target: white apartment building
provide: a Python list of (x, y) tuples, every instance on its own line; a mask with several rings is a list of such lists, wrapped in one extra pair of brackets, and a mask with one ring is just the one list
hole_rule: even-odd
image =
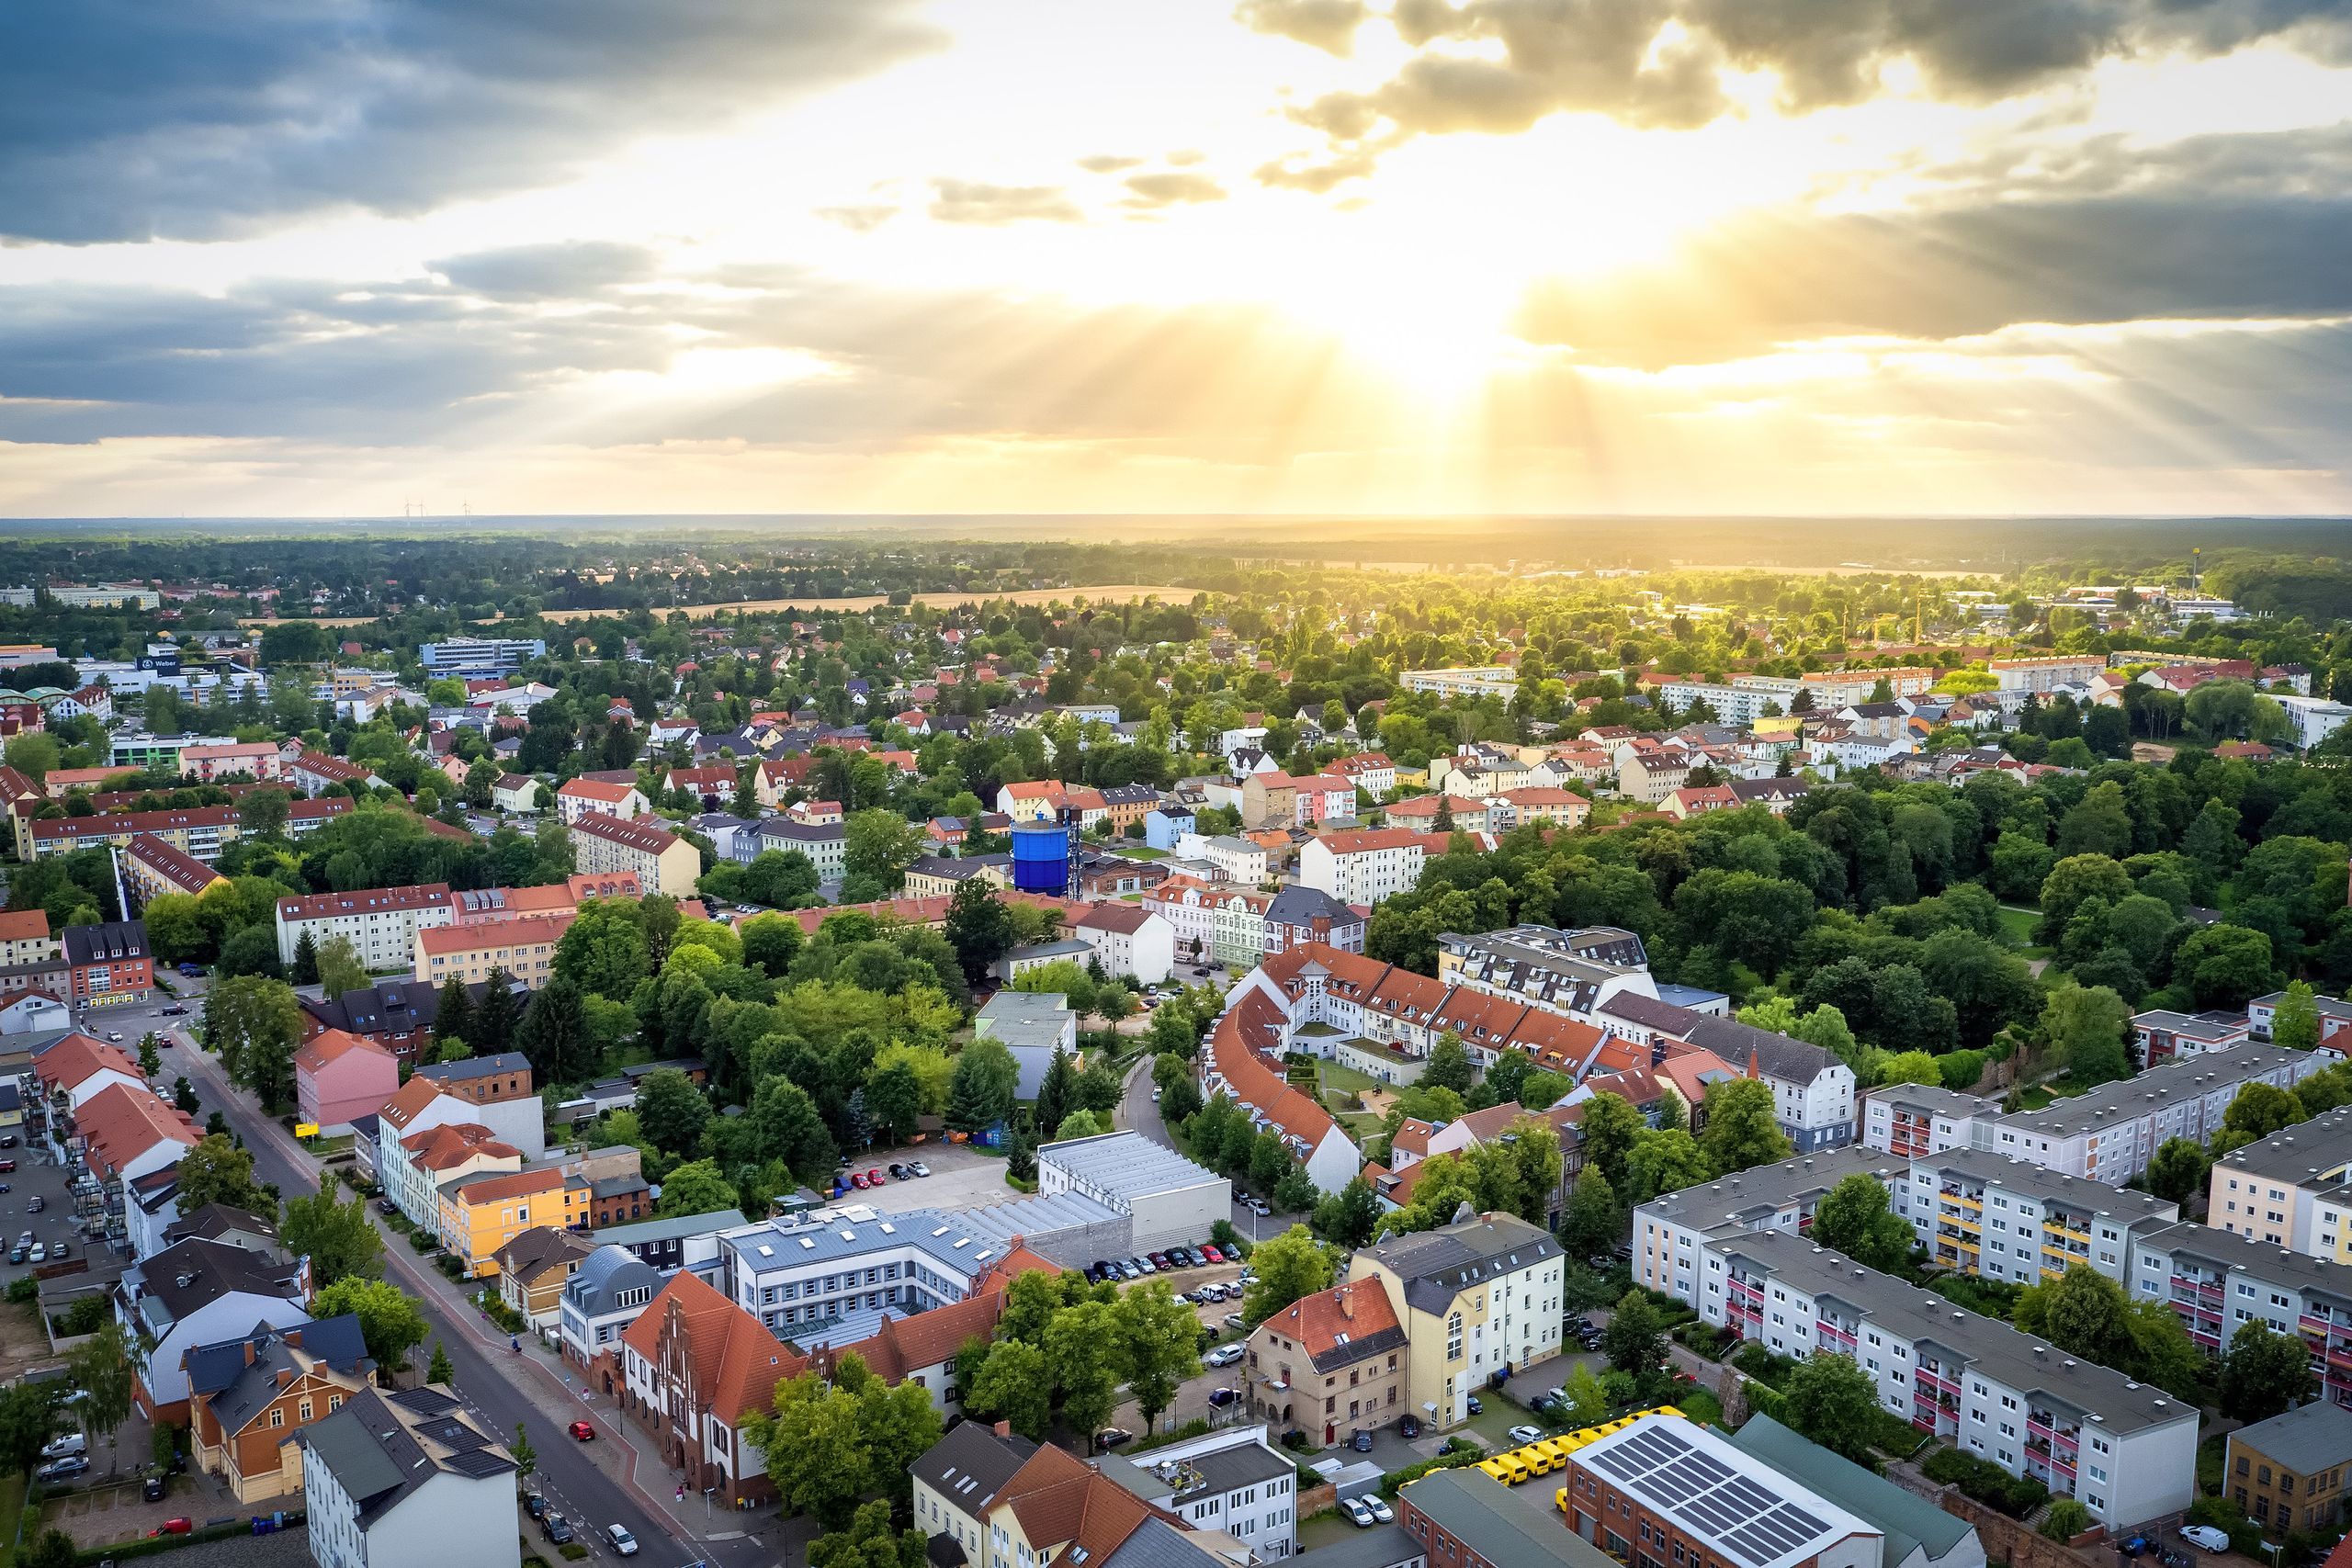
[(276, 922), (279, 963), (291, 965), (303, 935), (309, 934), (315, 949), (335, 936), (348, 939), (366, 968), (372, 972), (412, 967), (418, 930), (446, 927), (455, 919), (448, 885), (437, 883), (356, 892), (284, 897), (277, 903)]
[(1176, 963), (1174, 929), (1155, 912), (1137, 905), (1112, 902), (1087, 906), (1070, 920), (1071, 936), (1087, 943), (1109, 976), (1131, 977), (1147, 985), (1156, 985), (1169, 978)]
[(1752, 726), (1758, 717), (1785, 714), (1803, 682), (1797, 679), (1741, 675), (1729, 684), (1690, 681), (1668, 681), (1657, 686), (1657, 695), (1679, 712), (1687, 710), (1693, 702), (1703, 701), (1722, 724), (1738, 727)]
[(444, 1385), (396, 1391), (363, 1390), (334, 1413), (293, 1435), (301, 1447), (308, 1544), (319, 1568), (407, 1568), (412, 1565), (464, 1563), (469, 1568), (511, 1568), (520, 1561), (520, 1538), (515, 1528), (515, 1461)]
[(1483, 934), (1442, 933), (1439, 939), (1438, 978), (1447, 984), (1520, 1001), (1605, 1027), (1597, 1015), (1604, 1005), (1626, 995), (1658, 1000), (1657, 987), (1648, 968), (1645, 951), (1637, 934), (1619, 928), (1561, 929), (1530, 924)]
[(2138, 1236), (2131, 1288), (2135, 1299), (2165, 1301), (2181, 1319), (2192, 1340), (2211, 1357), (2223, 1354), (2233, 1336), (2249, 1322), (2260, 1322), (2277, 1333), (2301, 1336), (2311, 1349), (2311, 1370), (2325, 1399), (2352, 1406), (2352, 1264), (2282, 1251), (2250, 1237), (2234, 1237), (2206, 1225), (2185, 1223)]
[(858, 1220), (827, 1213), (795, 1223), (791, 1216), (724, 1232), (711, 1284), (762, 1320), (773, 1334), (798, 1344), (851, 1344), (870, 1337), (884, 1322), (964, 1300), (1010, 1252), (1005, 1243), (970, 1224), (963, 1214), (921, 1209)]
[(1130, 1493), (1178, 1517), (1194, 1531), (1224, 1531), (1243, 1542), (1261, 1561), (1285, 1560), (1297, 1552), (1295, 1506), (1296, 1465), (1270, 1444), (1267, 1428), (1261, 1425), (1227, 1428), (1158, 1449), (1132, 1460), (1104, 1461), (1103, 1472)]
[(2324, 740), (2352, 718), (2352, 706), (2320, 697), (2277, 693), (2271, 694), (2272, 700), (2278, 702), (2296, 728), (2295, 743), (2300, 749), (2308, 750)]
[(2069, 1174), (2120, 1186), (2144, 1169), (2154, 1150), (2171, 1137), (2209, 1145), (2233, 1099), (2247, 1083), (2263, 1082), (2288, 1089), (2326, 1063), (2327, 1057), (2249, 1042), (2225, 1050), (2170, 1061), (2127, 1079), (1977, 1127), (1978, 1145)]
[(1928, 1085), (1905, 1084), (1870, 1089), (1861, 1100), (1860, 1140), (1864, 1146), (1907, 1159), (1976, 1146), (1978, 1123), (1987, 1124), (1985, 1146), (1990, 1147), (1989, 1123), (2000, 1116), (1998, 1101)]
[(1264, 881), (1269, 871), (1266, 849), (1247, 839), (1234, 835), (1205, 836), (1190, 830), (1179, 836), (1175, 852), (1179, 859), (1202, 861), (1212, 866), (1226, 881), (1252, 887)]
[(1792, 1234), (1747, 1231), (1704, 1248), (1695, 1305), (1702, 1318), (1782, 1354), (1801, 1359), (1820, 1352), (1846, 1355), (1870, 1375), (1883, 1408), (2005, 1471), (2041, 1481), (2055, 1495), (2076, 1497), (2102, 1525), (2121, 1526), (2184, 1509), (2194, 1496), (2199, 1410), (2156, 1388), (2071, 1356), (1997, 1320), (1963, 1310), (1940, 1295), (1900, 1282)]
[(1955, 1149), (1912, 1161), (1908, 1179), (1894, 1194), (1895, 1210), (1909, 1219), (1920, 1243), (1939, 1267), (2028, 1287), (2081, 1263), (2119, 1282), (2128, 1281), (2134, 1236), (2178, 1223), (2178, 1205), (2146, 1193), (2060, 1173), (2020, 1160), (1973, 1149)]
[(1407, 829), (1353, 829), (1322, 836), (1308, 840), (1300, 850), (1296, 881), (1346, 904), (1374, 905), (1395, 894), (1411, 890), (1418, 883), (1428, 853), (1422, 835)]
[(1700, 1016), (1680, 1032), (1682, 1039), (1711, 1051), (1736, 1071), (1772, 1085), (1777, 1122), (1801, 1153), (1849, 1145), (1855, 1137), (1856, 1087), (1852, 1070), (1827, 1049), (1723, 1017)]
[(1508, 666), (1485, 666), (1402, 671), (1399, 680), (1405, 690), (1453, 697), (1498, 696), (1508, 703), (1516, 696), (1519, 682), (1515, 671)]
[(2082, 685), (2105, 671), (2108, 662), (2104, 654), (2086, 654), (1988, 660), (1987, 671), (1994, 677), (1998, 692), (2047, 694), (2059, 687)]
[(2231, 1235), (2297, 1253), (2352, 1263), (2352, 1107), (2340, 1107), (2237, 1149), (2215, 1162), (2209, 1175), (2208, 1224)]
[(1894, 1192), (1908, 1177), (1907, 1167), (1868, 1149), (1849, 1145), (1751, 1168), (1657, 1198), (1634, 1210), (1632, 1270), (1636, 1284), (1694, 1301), (1703, 1263), (1702, 1252), (1711, 1240), (1722, 1240), (1747, 1231), (1777, 1230), (1799, 1235), (1810, 1228), (1817, 1204), (1839, 1181), (1856, 1174), (1870, 1175)]

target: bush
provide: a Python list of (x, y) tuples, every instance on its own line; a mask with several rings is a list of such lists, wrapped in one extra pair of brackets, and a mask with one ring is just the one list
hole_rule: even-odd
[(1716, 1326), (1695, 1321), (1677, 1325), (1669, 1335), (1676, 1342), (1711, 1359), (1720, 1360), (1733, 1345), (1739, 1343), (1738, 1336), (1727, 1326)]
[(461, 1280), (465, 1276), (464, 1267), (455, 1256), (445, 1252), (435, 1257), (435, 1261), (436, 1266), (445, 1276), (453, 1281)]
[(38, 1281), (31, 1275), (28, 1274), (10, 1281), (6, 1289), (6, 1297), (9, 1302), (24, 1304), (33, 1303), (38, 1299)]
[(574, 1541), (562, 1544), (559, 1549), (561, 1555), (567, 1562), (577, 1562), (589, 1557), (589, 1549), (583, 1544)]
[(202, 1542), (220, 1540), (250, 1535), (251, 1526), (243, 1519), (230, 1523), (199, 1527), (188, 1534), (151, 1537), (116, 1543), (85, 1552), (80, 1560), (86, 1563), (111, 1562), (151, 1556)]
[(422, 1230), (413, 1228), (408, 1234), (408, 1239), (413, 1250), (421, 1255), (434, 1251), (438, 1246), (437, 1240)]
[(1743, 1344), (1733, 1359), (1735, 1366), (1752, 1378), (1778, 1391), (1795, 1369), (1793, 1359), (1775, 1354), (1759, 1343), (1749, 1341)]
[(1394, 1497), (1402, 1487), (1435, 1470), (1458, 1468), (1477, 1463), (1487, 1456), (1474, 1444), (1385, 1474), (1379, 1489), (1385, 1496)]
[(1939, 1483), (1957, 1485), (1964, 1494), (2011, 1517), (2023, 1519), (2050, 1500), (2049, 1491), (2043, 1484), (2025, 1477), (2012, 1477), (1990, 1462), (1950, 1448), (1940, 1448), (1919, 1467), (1924, 1476)]
[(2040, 1533), (2046, 1538), (2064, 1542), (2088, 1529), (2093, 1521), (2091, 1514), (2086, 1506), (2073, 1497), (2061, 1497), (2052, 1504), (2039, 1527)]

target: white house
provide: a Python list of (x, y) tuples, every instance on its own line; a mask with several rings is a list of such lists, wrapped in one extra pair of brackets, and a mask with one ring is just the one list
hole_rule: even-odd
[(1089, 906), (1070, 921), (1073, 937), (1089, 944), (1106, 973), (1114, 976), (1130, 976), (1146, 985), (1155, 985), (1168, 978), (1175, 966), (1175, 929), (1158, 914), (1140, 906), (1114, 902)]
[(1301, 847), (1296, 881), (1347, 904), (1371, 905), (1417, 886), (1426, 859), (1424, 836), (1408, 829), (1393, 829), (1343, 830), (1312, 839)]
[(309, 1272), (307, 1263), (192, 1235), (131, 1266), (122, 1274), (116, 1300), (117, 1314), (137, 1366), (139, 1407), (151, 1418), (185, 1423), (189, 1382), (182, 1362), (187, 1349), (249, 1334), (259, 1325), (283, 1328), (308, 1322)]
[(515, 1461), (446, 1386), (430, 1384), (407, 1391), (362, 1390), (334, 1413), (300, 1430), (309, 1548), (320, 1568), (513, 1568), (520, 1562), (520, 1536), (515, 1527)]

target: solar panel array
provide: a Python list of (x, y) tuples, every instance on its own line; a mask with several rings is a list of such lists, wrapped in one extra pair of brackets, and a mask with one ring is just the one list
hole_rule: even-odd
[(1830, 1529), (1828, 1524), (1686, 1440), (1666, 1421), (1642, 1421), (1619, 1441), (1588, 1456), (1589, 1461), (1615, 1478), (1623, 1486), (1658, 1512), (1680, 1521), (1696, 1535), (1713, 1541), (1758, 1568), (1813, 1546)]

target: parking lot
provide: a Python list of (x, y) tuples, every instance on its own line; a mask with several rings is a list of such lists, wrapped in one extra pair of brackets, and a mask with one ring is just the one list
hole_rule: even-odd
[[(951, 1210), (970, 1209), (1018, 1199), (1023, 1195), (1005, 1182), (1006, 1159), (962, 1145), (927, 1144), (908, 1148), (876, 1149), (855, 1156), (849, 1170), (885, 1172), (881, 1186), (849, 1191), (832, 1201), (865, 1204), (880, 1213), (895, 1213), (921, 1208)], [(927, 1178), (895, 1179), (887, 1175), (890, 1163), (904, 1164), (920, 1160), (933, 1173)]]
[[(47, 1157), (46, 1151), (28, 1146), (21, 1127), (0, 1134), (15, 1141), (15, 1146), (0, 1148), (0, 1161), (14, 1160), (14, 1171), (0, 1171), (0, 1183), (9, 1190), (0, 1193), (0, 1283), (11, 1282), (34, 1269), (31, 1261), (7, 1262), (8, 1250), (27, 1232), (47, 1250), (62, 1242), (71, 1246), (73, 1258), (85, 1257), (85, 1239), (74, 1229), (63, 1169)], [(43, 1213), (32, 1213), (30, 1201), (37, 1197), (44, 1202)]]

